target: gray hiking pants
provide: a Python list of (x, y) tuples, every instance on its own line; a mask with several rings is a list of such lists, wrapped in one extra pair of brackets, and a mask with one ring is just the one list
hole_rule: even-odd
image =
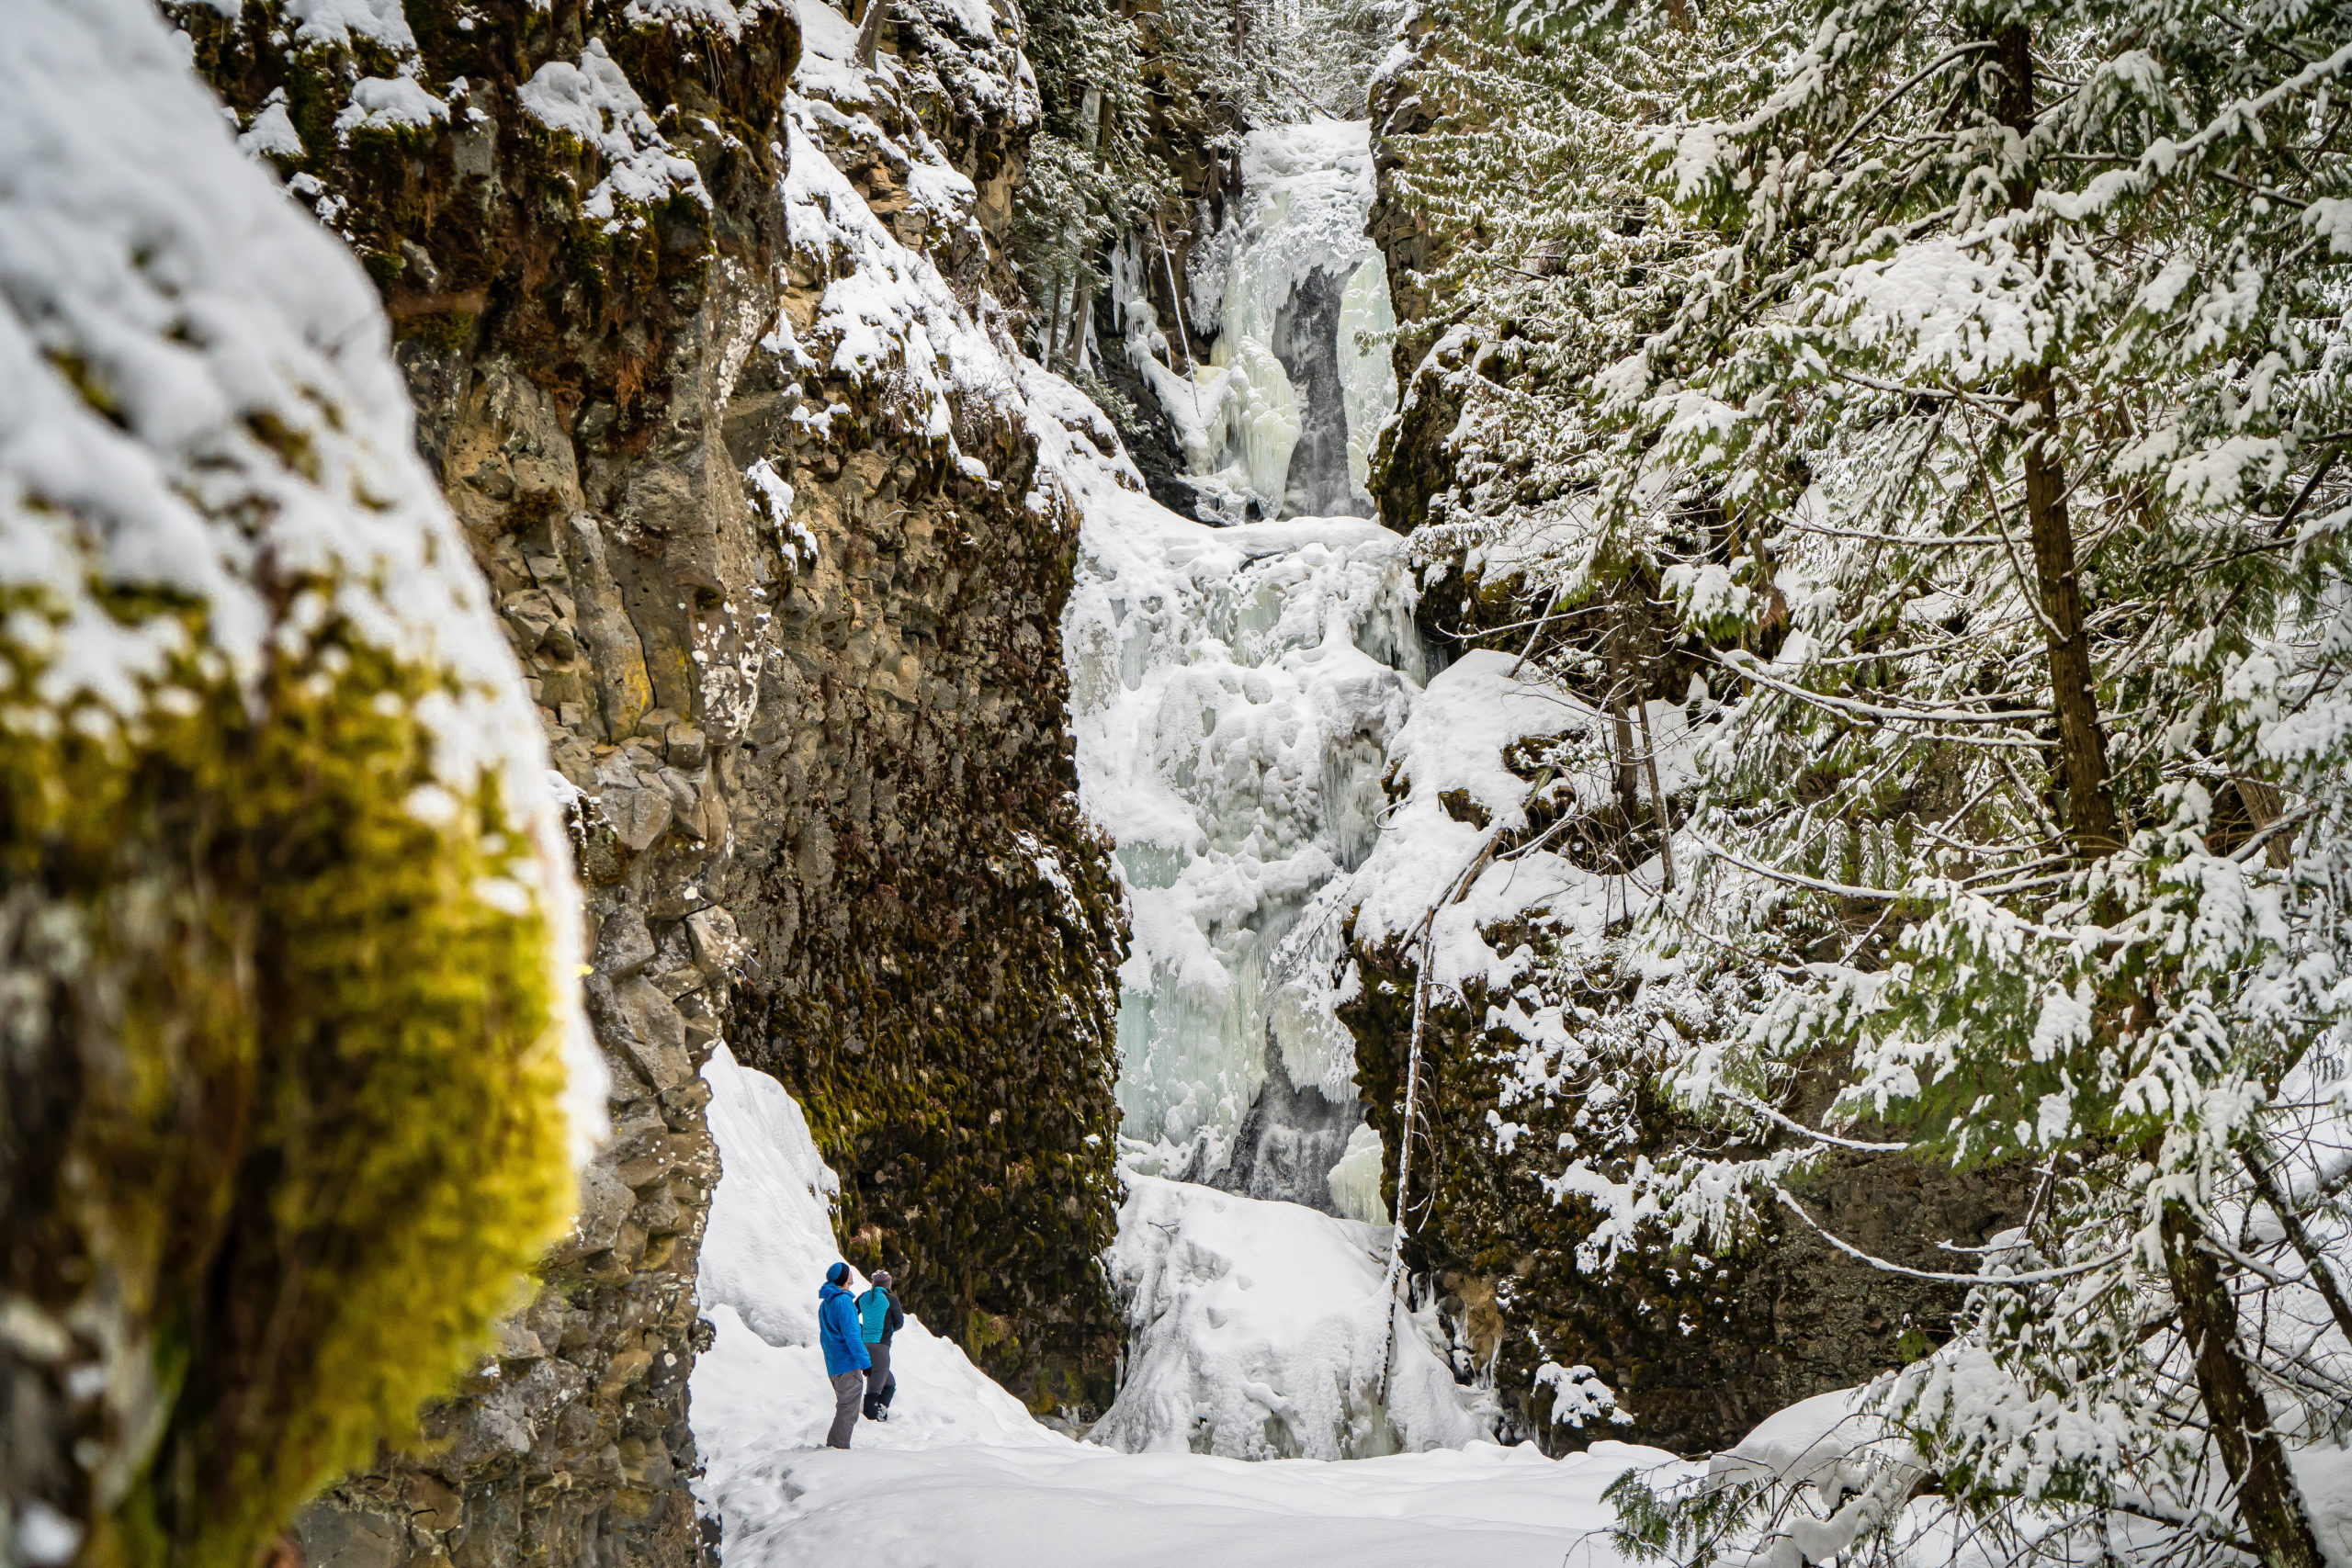
[(890, 1345), (883, 1342), (866, 1346), (872, 1364), (865, 1374), (865, 1412), (869, 1418), (877, 1418), (876, 1411), (886, 1411), (895, 1393), (895, 1379), (890, 1371)]
[(827, 1438), (827, 1447), (846, 1450), (851, 1447), (851, 1438), (860, 1416), (865, 1376), (864, 1370), (854, 1370), (830, 1376), (830, 1381), (836, 1398), (836, 1409)]

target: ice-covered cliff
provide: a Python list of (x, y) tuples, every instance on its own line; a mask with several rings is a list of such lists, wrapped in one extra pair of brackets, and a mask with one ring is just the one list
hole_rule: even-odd
[(1367, 521), (1313, 518), (1222, 530), (1175, 517), (1140, 495), (1122, 491), (1089, 508), (1077, 587), (1063, 623), (1084, 801), (1115, 841), (1133, 910), (1134, 949), (1122, 973), (1120, 1099), (1125, 1136), (1149, 1147), (1159, 1169), (1329, 1207), (1327, 1180), (1356, 1122), (1351, 1057), (1325, 998), (1343, 908), (1323, 893), (1366, 858), (1377, 835), (1386, 751), (1426, 671), (1415, 631), (1404, 542)]

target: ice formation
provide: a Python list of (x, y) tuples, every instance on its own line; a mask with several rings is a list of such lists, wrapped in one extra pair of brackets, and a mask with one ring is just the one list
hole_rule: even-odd
[(1281, 515), (1371, 515), (1365, 487), (1372, 440), (1397, 398), (1387, 347), (1394, 326), (1383, 263), (1363, 230), (1374, 192), (1368, 122), (1319, 120), (1251, 132), (1243, 145), (1241, 217), (1195, 247), (1188, 313), (1214, 341), (1204, 355), (1171, 369), (1184, 343), (1172, 344), (1148, 299), (1153, 269), (1170, 265), (1157, 240), (1135, 235), (1114, 255), (1114, 295), (1128, 355), (1176, 430), (1204, 513), (1226, 522)]
[[(1112, 835), (1133, 905), (1134, 950), (1122, 974), (1120, 1099), (1131, 1167), (1373, 1221), (1381, 1218), (1380, 1151), (1355, 1100), (1352, 1043), (1337, 1019), (1343, 922), (1354, 911), (1358, 937), (1379, 943), (1415, 929), (1432, 897), (1476, 857), (1486, 830), (1456, 818), (1442, 797), (1464, 791), (1494, 823), (1523, 824), (1528, 783), (1502, 761), (1515, 740), (1582, 735), (1591, 765), (1568, 768), (1586, 807), (1603, 806), (1611, 786), (1601, 740), (1608, 720), (1506, 654), (1481, 651), (1434, 675), (1411, 620), (1415, 593), (1406, 541), (1360, 519), (1307, 517), (1221, 528), (1182, 519), (1146, 498), (1105, 423), (1083, 403), (1055, 420), (1071, 446), (1054, 460), (1079, 497), (1082, 521), (1078, 581), (1063, 622), (1081, 789), (1089, 814)], [(1490, 868), (1438, 921), (1433, 980), (1451, 987), (1475, 977), (1507, 990), (1528, 958), (1492, 952), (1480, 930), (1544, 905), (1586, 942), (1627, 913), (1624, 878), (1589, 873), (1538, 845)], [(1654, 702), (1648, 715), (1666, 788), (1687, 789), (1695, 775), (1684, 709)], [(1506, 1020), (1536, 1048), (1557, 1049), (1566, 1034), (1556, 1010), (1520, 1012)], [(1036, 373), (1033, 409), (1060, 382)], [(1383, 776), (1403, 790), (1392, 807)]]
[[(1525, 828), (1530, 782), (1504, 761), (1514, 742), (1545, 742), (1585, 814), (1611, 801), (1610, 719), (1508, 653), (1476, 650), (1435, 673), (1413, 627), (1414, 586), (1407, 541), (1360, 519), (1301, 518), (1221, 527), (1184, 520), (1150, 501), (1103, 418), (1063, 383), (1028, 367), (1023, 391), (1082, 517), (1077, 581), (1062, 626), (1082, 799), (1111, 836), (1131, 901), (1134, 947), (1122, 974), (1120, 1104), (1130, 1190), (1112, 1266), (1131, 1309), (1128, 1376), (1099, 1439), (1137, 1450), (1193, 1443), (1221, 1454), (1363, 1454), (1382, 1443), (1461, 1442), (1455, 1371), (1475, 1386), (1484, 1370), (1430, 1354), (1428, 1335), (1399, 1336), (1434, 1381), (1377, 1410), (1359, 1374), (1382, 1340), (1377, 1279), (1351, 1307), (1346, 1270), (1325, 1259), (1317, 1295), (1271, 1290), (1272, 1315), (1260, 1325), (1235, 1293), (1292, 1256), (1346, 1249), (1349, 1221), (1385, 1221), (1381, 1147), (1355, 1100), (1353, 1046), (1336, 1009), (1356, 977), (1340, 946), (1343, 924), (1375, 946), (1417, 931), (1433, 900), (1476, 861), (1489, 833), (1446, 803), (1467, 800), (1491, 827)], [(1592, 945), (1661, 879), (1589, 873), (1539, 841), (1492, 863), (1436, 921), (1430, 972), (1441, 987), (1482, 982), (1502, 997), (1493, 1019), (1542, 1057), (1575, 1048), (1561, 1009), (1511, 997), (1532, 953), (1497, 951), (1485, 933), (1531, 909), (1545, 909), (1569, 942)], [(1695, 781), (1694, 737), (1682, 706), (1654, 701), (1645, 714), (1665, 789), (1686, 792)], [(1217, 1191), (1291, 1202), (1232, 1208)]]
[[(1405, 540), (1365, 519), (1365, 447), (1396, 402), (1385, 334), (1392, 328), (1382, 263), (1362, 231), (1373, 193), (1367, 125), (1327, 120), (1251, 133), (1243, 151), (1244, 217), (1195, 250), (1188, 314), (1216, 334), (1205, 358), (1183, 326), (1173, 344), (1148, 301), (1150, 284), (1177, 285), (1158, 236), (1133, 236), (1113, 255), (1114, 297), (1129, 355), (1177, 428), (1208, 513), (1224, 522), (1290, 514), (1235, 530), (1182, 519), (1143, 496), (1107, 426), (1057, 461), (1084, 513), (1078, 582), (1063, 624), (1082, 790), (1090, 814), (1112, 834), (1133, 903), (1135, 947), (1122, 976), (1120, 1100), (1136, 1168), (1377, 1220), (1379, 1155), (1354, 1100), (1352, 1045), (1334, 1015), (1331, 984), (1347, 903), (1343, 883), (1376, 841), (1388, 750), (1430, 670), (1412, 619), (1415, 592)], [(1074, 432), (1100, 419), (1090, 407), (1064, 422)]]
[[(1405, 1450), (1463, 1447), (1491, 1435), (1492, 1396), (1455, 1383), (1442, 1327), (1433, 1308), (1410, 1316), (1393, 1307), (1384, 1289), (1386, 1228), (1315, 1213), (1294, 1203), (1262, 1201), (1188, 1183), (1132, 1175), (1110, 1267), (1130, 1315), (1128, 1361), (1117, 1399), (1091, 1431), (1092, 1441), (1131, 1451), (1199, 1451), (1241, 1458), (1359, 1459)], [(1396, 1333), (1393, 1361), (1385, 1342)]]
[[(1205, 1179), (1225, 1172), (1270, 1079), (1295, 1104), (1324, 1109), (1259, 1123), (1249, 1153), (1265, 1178), (1243, 1190), (1329, 1206), (1327, 1173), (1340, 1161), (1355, 1122), (1352, 1051), (1324, 995), (1343, 911), (1333, 884), (1371, 852), (1384, 800), (1378, 780), (1426, 671), (1404, 540), (1362, 519), (1300, 519), (1225, 530), (1183, 519), (1100, 476), (1087, 490), (1077, 584), (1063, 622), (1081, 789), (1090, 815), (1113, 835), (1132, 901), (1135, 948), (1122, 974), (1120, 1098), (1129, 1137), (1148, 1148), (1152, 1168)], [(1305, 1143), (1282, 1132), (1319, 1117)]]

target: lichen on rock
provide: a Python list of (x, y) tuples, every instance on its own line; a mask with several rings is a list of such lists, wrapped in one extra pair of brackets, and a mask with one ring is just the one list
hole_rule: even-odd
[(0, 68), (0, 983), (7, 996), (0, 1112), (0, 1465), (13, 1560), (243, 1567), (307, 1495), (386, 1442), (413, 1438), (417, 1406), (473, 1361), (570, 1211), (572, 1159), (602, 1128), (603, 1079), (575, 1002), (579, 939), (567, 848), (522, 684), (480, 576), (412, 444), (413, 419), (368, 279), (246, 161), (165, 29), (139, 0), (17, 0)]

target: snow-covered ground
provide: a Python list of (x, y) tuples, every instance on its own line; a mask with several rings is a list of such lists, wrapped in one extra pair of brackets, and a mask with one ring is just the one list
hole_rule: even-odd
[(1124, 1455), (1077, 1443), (1057, 1450), (975, 1447), (800, 1454), (779, 1467), (776, 1496), (792, 1500), (759, 1529), (729, 1532), (726, 1560), (774, 1568), (854, 1560), (888, 1562), (899, 1568), (1277, 1568), (1340, 1563), (1359, 1568), (1610, 1568), (1620, 1560), (1601, 1535), (1612, 1517), (1600, 1493), (1629, 1466), (1673, 1462), (1662, 1452), (1610, 1444), (1571, 1461), (1548, 1461), (1530, 1450), (1493, 1447), (1347, 1462), (1281, 1461), (1258, 1463), (1199, 1455)]
[[(799, 1108), (776, 1080), (737, 1065), (722, 1046), (705, 1071), (723, 1173), (704, 1245), (699, 1294), (718, 1337), (692, 1374), (692, 1421), (706, 1468), (697, 1494), (722, 1523), (722, 1557), (734, 1568), (783, 1568), (869, 1557), (903, 1568), (1294, 1568), (1304, 1562), (1344, 1562), (1359, 1568), (1615, 1568), (1600, 1493), (1627, 1469), (1663, 1467), (1665, 1478), (1698, 1473), (1659, 1451), (1611, 1443), (1567, 1461), (1488, 1443), (1354, 1461), (1242, 1461), (1186, 1451), (1121, 1453), (1042, 1427), (949, 1342), (910, 1319), (893, 1345), (900, 1388), (889, 1423), (861, 1423), (848, 1452), (820, 1447), (831, 1404), (816, 1343), (815, 1287), (836, 1253), (827, 1202), (838, 1185), (817, 1152)], [(1141, 1178), (1129, 1206), (1142, 1232), (1172, 1222), (1171, 1251), (1204, 1263), (1207, 1279), (1187, 1280), (1185, 1263), (1159, 1262), (1159, 1292), (1168, 1312), (1201, 1320), (1186, 1340), (1213, 1393), (1241, 1388), (1252, 1368), (1274, 1380), (1319, 1367), (1342, 1379), (1364, 1336), (1347, 1310), (1376, 1305), (1378, 1269), (1363, 1250), (1378, 1232), (1312, 1212)], [(1443, 1375), (1425, 1344), (1419, 1362), (1420, 1378)], [(1139, 1367), (1130, 1383), (1164, 1390), (1167, 1382)], [(1130, 1237), (1121, 1253), (1152, 1267)]]

